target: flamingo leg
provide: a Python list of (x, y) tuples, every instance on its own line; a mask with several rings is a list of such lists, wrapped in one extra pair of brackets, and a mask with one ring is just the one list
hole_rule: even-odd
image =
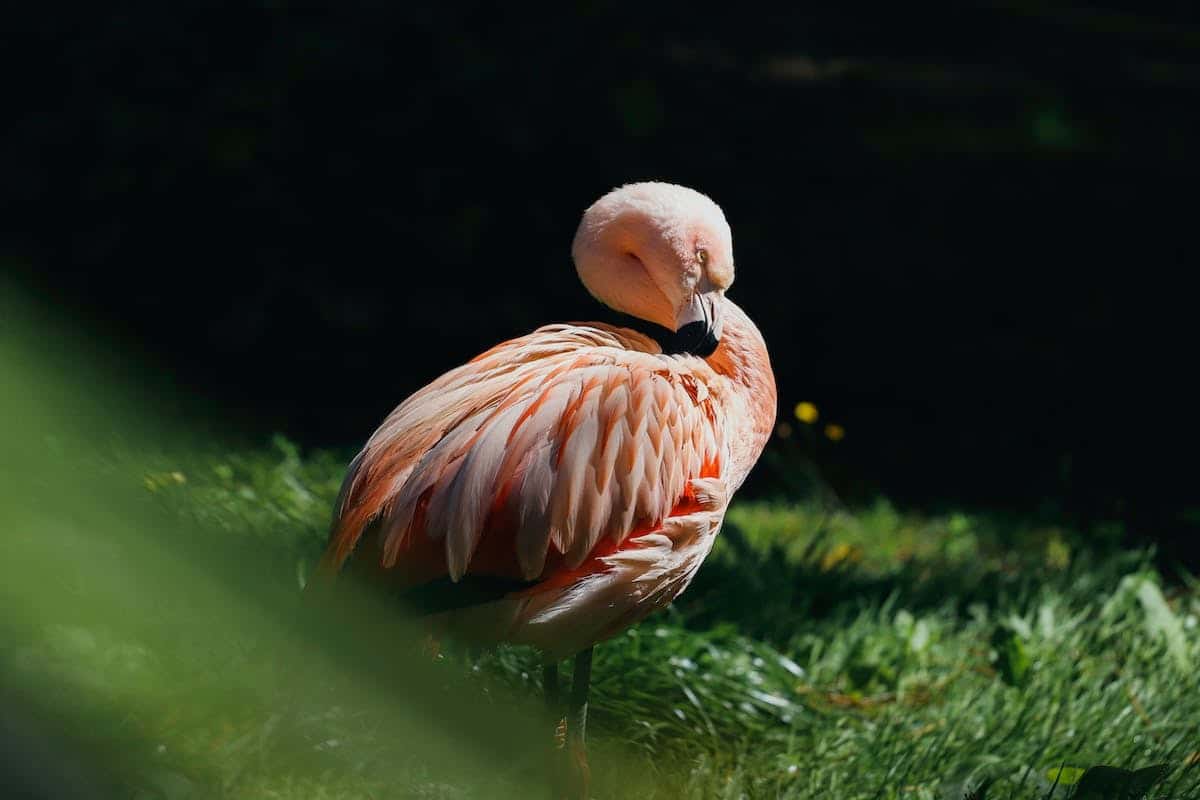
[(580, 800), (587, 800), (590, 780), (590, 768), (587, 761), (586, 748), (586, 729), (589, 691), (593, 648), (589, 647), (576, 655), (575, 660), (571, 693), (568, 710), (567, 737), (570, 777), (574, 796)]
[(559, 714), (559, 681), (558, 662), (546, 657), (543, 663), (542, 684), (547, 710), (553, 715)]
[(560, 800), (566, 796), (566, 765), (564, 755), (567, 737), (566, 733), (567, 721), (561, 701), (559, 677), (559, 663), (548, 655), (544, 655), (542, 681), (545, 705), (549, 718), (554, 724), (554, 732), (553, 745), (550, 750), (548, 763), (551, 800)]

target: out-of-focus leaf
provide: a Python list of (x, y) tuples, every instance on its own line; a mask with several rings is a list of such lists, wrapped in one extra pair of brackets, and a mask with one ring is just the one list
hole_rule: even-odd
[(1071, 796), (1071, 800), (1140, 800), (1163, 776), (1167, 770), (1167, 765), (1161, 764), (1132, 771), (1114, 767), (1099, 765), (1088, 768), (1079, 780), (1075, 793)]
[(1071, 786), (1077, 784), (1085, 772), (1083, 768), (1067, 766), (1063, 766), (1055, 768), (1051, 768), (1046, 771), (1046, 779), (1052, 783), (1056, 783), (1061, 786)]

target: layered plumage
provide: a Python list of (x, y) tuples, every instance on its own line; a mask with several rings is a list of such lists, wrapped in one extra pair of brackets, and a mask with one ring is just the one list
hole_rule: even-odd
[[(663, 353), (657, 341), (633, 330), (596, 323), (548, 326), (500, 345), (448, 373), (408, 398), (385, 420), (352, 463), (341, 493), (325, 566), (334, 571), (351, 557), (402, 588), (486, 578), (503, 590), (441, 615), (441, 621), (477, 638), (534, 644), (561, 656), (591, 645), (673, 599), (688, 584), (719, 530), (729, 496), (740, 485), (770, 433), (775, 411), (774, 383), (762, 338), (747, 317), (722, 294), (732, 279), (731, 250), (725, 279), (702, 254), (697, 275), (646, 300), (662, 320), (668, 309), (682, 320), (691, 306), (722, 321), (721, 342), (709, 357)], [(688, 221), (670, 217), (670, 202), (654, 211), (672, 222), (669, 253), (694, 253)], [(644, 255), (631, 249), (623, 266), (656, 274)], [(603, 300), (607, 289), (603, 271), (592, 270), (588, 287)], [(637, 217), (615, 215), (644, 240), (654, 238), (655, 226), (637, 232)], [(590, 234), (602, 238), (606, 229), (594, 220)], [(708, 216), (716, 206), (703, 197)]]

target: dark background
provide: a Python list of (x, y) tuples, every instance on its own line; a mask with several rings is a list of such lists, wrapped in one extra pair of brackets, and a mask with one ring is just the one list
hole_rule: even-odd
[[(115, 8), (102, 4), (13, 13), (4, 33), (7, 111), (0, 162), (4, 264), (65, 312), (101, 329), (132, 362), (147, 359), (147, 409), (187, 412), (230, 436), (262, 440), (275, 430), (313, 446), (355, 447), (405, 394), (490, 345), (544, 323), (596, 316), (570, 265), (569, 246), (580, 212), (604, 191), (629, 180), (662, 179), (697, 187), (722, 204), (734, 230), (739, 278), (731, 294), (763, 328), (777, 369), (783, 420), (798, 400), (812, 400), (848, 433), (837, 445), (815, 432), (799, 445), (846, 498), (1001, 509), (1066, 519), (1085, 528), (1113, 522), (1175, 548), (1195, 547), (1195, 406), (1183, 389), (1195, 368), (1190, 273), (1195, 269), (1200, 28), (1178, 5), (1134, 3), (1048, 8), (1043, 3), (961, 3), (955, 11), (831, 4), (823, 9), (570, 2), (522, 16), (446, 3), (433, 7), (348, 3), (319, 14), (281, 2), (219, 7), (182, 2)], [(747, 490), (778, 493), (780, 475), (759, 469)]]

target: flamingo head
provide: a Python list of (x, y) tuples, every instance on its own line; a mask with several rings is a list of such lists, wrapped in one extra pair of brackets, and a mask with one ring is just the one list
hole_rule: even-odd
[(734, 279), (731, 230), (720, 208), (708, 197), (687, 187), (657, 182), (627, 184), (604, 195), (585, 211), (571, 250), (578, 274), (590, 294), (609, 307), (676, 332), (694, 334), (700, 355), (711, 353), (721, 336), (722, 296)]

